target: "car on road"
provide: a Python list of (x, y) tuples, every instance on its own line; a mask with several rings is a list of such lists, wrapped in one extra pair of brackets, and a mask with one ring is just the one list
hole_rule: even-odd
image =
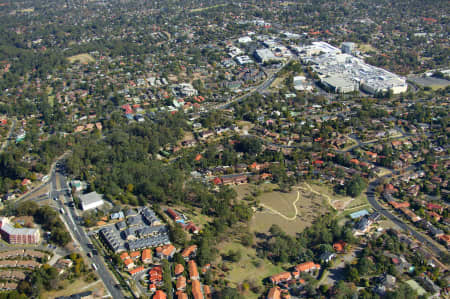
[(96, 272), (98, 269), (98, 268), (96, 264), (94, 263), (92, 263), (92, 267)]
[(65, 212), (63, 208), (60, 208), (60, 210), (61, 214), (65, 214)]

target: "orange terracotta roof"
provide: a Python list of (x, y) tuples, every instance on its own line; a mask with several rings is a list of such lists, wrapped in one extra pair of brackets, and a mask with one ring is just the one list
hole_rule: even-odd
[(316, 269), (320, 269), (320, 265), (315, 263), (311, 261), (307, 262), (304, 263), (296, 265), (295, 268), (296, 270), (300, 272), (304, 272)]
[(354, 165), (359, 165), (360, 163), (360, 161), (356, 159), (352, 159), (351, 158), (350, 163), (356, 164)]
[(120, 256), (121, 259), (124, 260), (129, 258), (128, 252), (123, 252)]
[(153, 282), (158, 282), (162, 281), (162, 268), (161, 266), (157, 266), (153, 268), (149, 271), (149, 278), (150, 282), (155, 283)]
[(341, 240), (342, 241), (339, 241), (333, 244), (333, 247), (336, 252), (340, 252), (344, 251), (345, 245), (346, 247), (346, 242), (345, 242)]
[(202, 293), (201, 290), (201, 286), (199, 281), (197, 280), (193, 280), (192, 283), (192, 293), (194, 297), (194, 299), (202, 299), (204, 298)]
[(161, 290), (157, 290), (154, 296), (153, 295), (153, 299), (165, 299), (167, 298), (166, 294), (162, 291)]
[(211, 288), (207, 285), (203, 285), (203, 291), (206, 298), (208, 299), (212, 298)]
[(165, 245), (161, 247), (156, 248), (156, 250), (159, 254), (160, 253), (165, 256), (170, 256), (175, 249), (176, 251), (176, 248), (171, 244), (167, 245)]
[(188, 299), (188, 297), (186, 293), (179, 291), (175, 294), (177, 295), (177, 299)]
[(174, 271), (175, 275), (179, 275), (183, 273), (184, 271), (184, 266), (181, 264), (176, 264)]
[(136, 274), (145, 270), (146, 269), (142, 266), (140, 266), (134, 269), (129, 271), (130, 275), (132, 275)]
[(183, 276), (179, 276), (177, 279), (176, 285), (176, 289), (179, 290), (184, 290), (186, 287), (186, 278)]
[(438, 237), (439, 239), (447, 243), (450, 243), (450, 235), (442, 235)]
[(181, 254), (183, 258), (188, 258), (191, 254), (197, 250), (197, 245), (192, 245), (184, 249), (182, 253)]
[(189, 273), (191, 281), (199, 278), (199, 273), (198, 271), (196, 262), (192, 260), (191, 259), (188, 263)]
[(271, 278), (272, 283), (278, 284), (280, 282), (286, 281), (291, 279), (292, 277), (291, 273), (289, 272), (285, 272), (271, 276), (270, 280)]
[(152, 253), (150, 249), (144, 249), (142, 253), (142, 254), (141, 258), (144, 263), (146, 260), (150, 260), (152, 257)]
[(268, 296), (267, 294), (267, 299), (279, 299), (281, 298), (281, 294), (280, 289), (279, 287), (272, 287), (269, 291)]
[(404, 208), (408, 208), (410, 206), (409, 202), (400, 202), (390, 201), (389, 203), (396, 209)]
[(139, 251), (133, 251), (135, 252), (131, 252), (130, 255), (131, 258), (137, 258), (141, 256), (141, 252)]
[(131, 264), (134, 264), (132, 260), (128, 258), (129, 259), (125, 259), (124, 262), (125, 265), (128, 266)]

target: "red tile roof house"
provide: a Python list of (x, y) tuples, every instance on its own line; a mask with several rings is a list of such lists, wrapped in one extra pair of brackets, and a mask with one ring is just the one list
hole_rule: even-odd
[(171, 259), (175, 253), (176, 252), (176, 248), (171, 244), (167, 245), (165, 245), (161, 247), (157, 247), (156, 250), (156, 256), (161, 259)]
[(185, 226), (185, 230), (189, 231), (190, 233), (197, 234), (199, 233), (199, 229), (194, 223), (190, 222)]
[(192, 292), (194, 299), (204, 299), (204, 298), (203, 294), (201, 290), (201, 285), (199, 281), (198, 280), (194, 280), (193, 282), (192, 280)]
[(400, 202), (390, 201), (389, 204), (390, 204), (395, 208), (393, 209), (408, 208), (410, 206), (409, 202)]
[(222, 183), (222, 179), (221, 179), (218, 177), (215, 178), (211, 181), (215, 184), (213, 185), (221, 185)]
[(433, 211), (428, 211), (428, 215), (433, 218), (434, 218), (435, 221), (440, 221), (441, 217), (439, 214)]
[(135, 267), (135, 265), (133, 261), (129, 258), (127, 259), (126, 260), (125, 258), (124, 263), (127, 268), (127, 269), (131, 269)]
[(161, 284), (163, 279), (162, 274), (163, 274), (162, 267), (160, 266), (155, 266), (157, 267), (153, 267), (149, 272), (149, 281), (154, 284)]
[(339, 241), (333, 244), (333, 249), (338, 253), (343, 253), (345, 251), (345, 247), (347, 244), (347, 243), (341, 240), (342, 241)]
[(146, 269), (142, 266), (140, 266), (136, 268), (129, 271), (130, 275), (134, 275), (144, 271)]
[(177, 293), (176, 291), (177, 299), (188, 299), (188, 297), (186, 293), (179, 291)]
[(198, 270), (197, 265), (194, 260), (190, 260), (188, 263), (188, 266), (190, 278), (192, 280), (198, 280), (199, 278), (199, 274)]
[(426, 206), (427, 209), (430, 210), (435, 211), (441, 213), (443, 212), (443, 206), (442, 206), (438, 204), (428, 203)]
[(320, 270), (321, 266), (318, 264), (313, 263), (315, 262), (310, 261), (308, 262), (304, 262), (306, 263), (298, 264), (299, 265), (295, 266), (295, 270), (296, 270), (299, 272), (310, 272), (316, 270)]
[(152, 262), (152, 251), (149, 249), (144, 249), (142, 253), (141, 259), (144, 264), (148, 264)]
[(282, 272), (284, 273), (277, 274), (270, 277), (270, 281), (274, 284), (279, 284), (279, 283), (288, 281), (292, 279), (292, 276), (290, 272)]
[(153, 299), (165, 299), (167, 298), (166, 294), (162, 291), (161, 290), (157, 290), (154, 296), (153, 295)]
[(131, 259), (135, 259), (135, 260), (141, 257), (141, 255), (140, 251), (133, 251), (135, 252), (131, 252), (130, 255)]
[(195, 257), (195, 255), (197, 251), (197, 245), (192, 245), (186, 248), (182, 251), (181, 255), (186, 261), (193, 257)]
[(223, 178), (222, 179), (222, 183), (225, 185), (229, 185), (234, 184), (238, 185), (240, 184), (244, 184), (248, 182), (248, 176), (246, 175), (239, 175), (231, 177)]
[(438, 237), (439, 241), (441, 241), (442, 244), (446, 245), (447, 249), (448, 248), (450, 247), (450, 235), (442, 235)]
[(174, 221), (178, 221), (182, 219), (181, 218), (175, 211), (170, 208), (169, 207), (166, 211), (166, 212)]
[(179, 276), (177, 279), (176, 286), (176, 290), (179, 291), (184, 291), (186, 288), (186, 278), (183, 276)]
[(181, 264), (176, 264), (174, 271), (175, 276), (177, 276), (181, 275), (184, 271), (184, 266)]

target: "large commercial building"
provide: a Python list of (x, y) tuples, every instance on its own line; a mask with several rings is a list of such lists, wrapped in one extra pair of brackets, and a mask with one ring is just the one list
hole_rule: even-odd
[(340, 93), (345, 93), (354, 91), (360, 89), (368, 93), (374, 94), (391, 92), (397, 94), (407, 91), (407, 84), (404, 78), (380, 68), (367, 64), (361, 59), (348, 54), (342, 54), (340, 50), (332, 46), (322, 42), (316, 42), (311, 45), (305, 47), (301, 50), (299, 55), (304, 63), (311, 64), (312, 68), (321, 79), (321, 83), (329, 87), (334, 91)]
[(343, 42), (341, 48), (342, 48), (342, 52), (348, 54), (352, 54), (356, 47), (356, 44), (352, 42)]
[(92, 209), (94, 209), (103, 205), (104, 203), (103, 198), (102, 200), (102, 195), (94, 191), (90, 193), (81, 195), (80, 197), (82, 209), (84, 211)]
[(40, 239), (40, 234), (38, 229), (26, 228), (16, 228), (10, 223), (8, 218), (2, 217), (0, 220), (0, 231), (2, 238), (6, 241), (11, 244), (34, 244), (39, 243)]
[(337, 75), (331, 75), (333, 76), (326, 77), (321, 80), (322, 84), (329, 88), (333, 91), (337, 93), (347, 93), (352, 92), (356, 90), (358, 90), (359, 86), (358, 86), (357, 82), (356, 82), (345, 77), (335, 76)]
[(263, 48), (264, 49), (259, 49), (255, 51), (255, 57), (258, 61), (263, 63), (271, 61), (279, 60), (279, 58), (275, 56), (273, 52), (269, 49)]

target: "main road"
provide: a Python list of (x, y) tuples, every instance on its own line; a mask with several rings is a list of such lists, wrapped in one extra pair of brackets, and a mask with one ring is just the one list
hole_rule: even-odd
[[(84, 229), (79, 225), (77, 223), (78, 216), (76, 215), (74, 207), (67, 207), (66, 203), (71, 202), (71, 198), (65, 177), (53, 169), (51, 176), (50, 182), (52, 186), (50, 193), (51, 196), (59, 196), (59, 203), (60, 211), (62, 210), (65, 212), (60, 214), (67, 226), (74, 241), (79, 244), (81, 250), (88, 253), (91, 249), (89, 248), (91, 243)], [(97, 273), (100, 277), (109, 293), (114, 299), (123, 299), (125, 298), (121, 291), (115, 287), (115, 279), (100, 256), (96, 254), (90, 258), (91, 262), (97, 266)], [(59, 189), (57, 188), (58, 182), (60, 187)]]
[[(423, 244), (427, 246), (435, 255), (439, 256), (443, 256), (444, 252), (437, 246), (435, 244), (425, 237), (415, 229), (411, 227), (394, 215), (388, 210), (379, 204), (375, 197), (375, 189), (379, 184), (382, 178), (379, 178), (369, 184), (367, 191), (367, 198), (369, 202), (376, 211), (384, 216), (390, 220), (405, 231), (410, 233), (419, 241)], [(391, 176), (388, 175), (384, 177)]]
[(8, 146), (15, 129), (17, 120), (15, 118), (12, 120), (12, 124), (7, 135), (6, 139), (3, 143), (0, 148), (0, 153), (4, 151), (4, 149)]
[[(227, 109), (232, 104), (241, 102), (253, 94), (257, 92), (261, 93), (267, 89), (273, 82), (276, 78), (278, 73), (281, 69), (294, 59), (291, 57), (287, 62), (282, 65), (279, 69), (274, 70), (272, 74), (268, 74), (266, 80), (258, 85), (251, 88), (248, 92), (244, 94), (231, 99), (223, 103), (218, 104), (207, 108), (203, 111), (200, 112), (204, 114), (216, 110)], [(197, 115), (197, 113), (193, 113), (190, 115)]]

